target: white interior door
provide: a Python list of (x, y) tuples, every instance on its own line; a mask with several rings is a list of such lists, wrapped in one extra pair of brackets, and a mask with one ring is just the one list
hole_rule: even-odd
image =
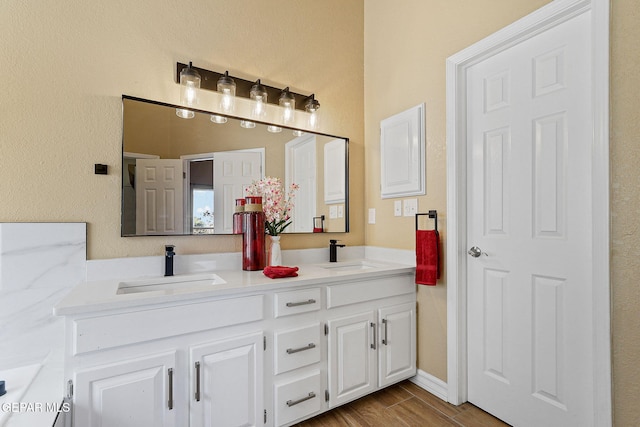
[(292, 211), (292, 225), (285, 230), (288, 232), (313, 232), (313, 217), (317, 215), (316, 207), (317, 201), (317, 188), (316, 137), (313, 135), (305, 135), (287, 143), (285, 149), (285, 185), (287, 190), (292, 183), (298, 184), (300, 188), (296, 193), (296, 197), (294, 207)]
[(519, 426), (592, 426), (594, 397), (594, 350), (592, 283), (589, 266), (592, 262), (591, 157), (592, 141), (590, 12), (586, 12), (470, 67), (467, 74), (467, 241), (472, 250), (467, 265), (468, 400), (509, 423)]
[(233, 217), (236, 198), (245, 198), (245, 189), (255, 180), (262, 179), (262, 156), (260, 152), (237, 151), (233, 152), (218, 152), (214, 154), (213, 162), (214, 212), (214, 234), (233, 234)]
[(136, 197), (136, 234), (155, 235), (183, 234), (184, 229), (183, 216), (183, 176), (182, 161), (177, 159), (136, 159), (135, 187)]

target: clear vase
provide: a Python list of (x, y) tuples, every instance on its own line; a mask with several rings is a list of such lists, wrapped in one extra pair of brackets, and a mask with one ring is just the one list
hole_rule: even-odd
[(270, 245), (269, 256), (269, 266), (278, 266), (282, 265), (282, 257), (280, 243), (280, 236), (269, 236), (271, 241)]

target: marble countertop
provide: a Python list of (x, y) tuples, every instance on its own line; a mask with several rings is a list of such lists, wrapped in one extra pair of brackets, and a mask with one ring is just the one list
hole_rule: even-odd
[[(392, 274), (408, 274), (414, 271), (413, 266), (382, 261), (361, 259), (335, 263), (309, 264), (299, 265), (298, 277), (271, 279), (264, 275), (262, 271), (218, 270), (177, 275), (166, 278), (162, 276), (150, 277), (138, 277), (127, 280), (108, 280), (83, 283), (77, 286), (61, 301), (54, 307), (54, 314), (60, 316), (70, 316), (109, 310), (179, 302), (210, 297), (217, 297), (234, 294), (294, 288), (300, 286), (380, 277)], [(144, 292), (117, 293), (123, 283), (142, 286), (151, 283), (163, 285)], [(216, 276), (224, 281), (214, 281)], [(177, 281), (180, 286), (172, 286)]]

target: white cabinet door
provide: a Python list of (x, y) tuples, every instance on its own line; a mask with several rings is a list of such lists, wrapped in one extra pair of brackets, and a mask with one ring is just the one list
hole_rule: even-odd
[(174, 390), (180, 390), (175, 370), (176, 351), (128, 360), (106, 365), (102, 365), (80, 371), (75, 374), (74, 425), (88, 427), (171, 427), (184, 424), (186, 414), (179, 405), (175, 405), (172, 399), (175, 395)]
[(383, 308), (377, 311), (380, 330), (379, 353), (379, 386), (383, 387), (416, 374), (416, 337), (415, 306), (414, 302)]
[(376, 327), (373, 310), (356, 315), (328, 321), (329, 329), (329, 390), (330, 394), (329, 407), (334, 407), (376, 390), (375, 366), (376, 362)]
[(230, 427), (263, 425), (263, 334), (261, 332), (191, 347), (191, 368), (192, 372), (190, 408), (191, 427), (212, 426)]

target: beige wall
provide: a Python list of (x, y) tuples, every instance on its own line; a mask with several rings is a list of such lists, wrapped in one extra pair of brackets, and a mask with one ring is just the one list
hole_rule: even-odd
[[(366, 208), (377, 208), (377, 225), (366, 225), (366, 244), (414, 250), (413, 219), (393, 217), (393, 200), (381, 200), (379, 194), (379, 123), (381, 119), (426, 101), (427, 167), (427, 195), (419, 198), (420, 211), (438, 208), (442, 228), (446, 227), (445, 114), (445, 61), (447, 57), (545, 4), (549, 0), (489, 0), (470, 2), (461, 1), (408, 0), (399, 2), (365, 1), (365, 181), (367, 185), (365, 197)], [(611, 154), (612, 260), (613, 334), (614, 416), (616, 426), (640, 425), (640, 409), (634, 399), (640, 392), (640, 371), (637, 367), (640, 350), (640, 288), (637, 284), (640, 247), (638, 232), (640, 221), (640, 151), (637, 146), (640, 133), (638, 114), (640, 94), (640, 72), (637, 64), (640, 53), (640, 11), (636, 0), (616, 0), (612, 2), (611, 48)], [(436, 288), (421, 287), (418, 294), (419, 310), (418, 314), (419, 368), (446, 380), (446, 276)]]
[[(268, 0), (194, 0), (187, 3), (143, 0), (133, 2), (61, 0), (56, 2), (4, 0), (0, 4), (0, 74), (4, 77), (0, 99), (0, 196), (0, 221), (79, 221), (88, 222), (88, 255), (90, 259), (161, 254), (165, 243), (176, 243), (179, 253), (196, 253), (238, 251), (242, 242), (239, 236), (152, 237), (120, 238), (120, 225), (122, 94), (174, 103), (179, 101), (178, 85), (174, 83), (176, 62), (194, 61), (194, 65), (250, 79), (262, 78), (264, 83), (304, 93), (314, 92), (322, 104), (320, 132), (349, 137), (352, 160), (352, 232), (336, 236), (350, 245), (364, 244), (363, 215), (363, 4), (361, 0)], [(286, 236), (282, 241), (284, 249), (328, 246), (328, 235)], [(93, 163), (109, 164), (109, 176), (93, 175)]]

